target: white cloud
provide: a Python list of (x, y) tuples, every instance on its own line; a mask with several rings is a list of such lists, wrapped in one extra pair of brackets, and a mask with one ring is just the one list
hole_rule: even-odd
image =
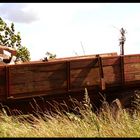
[(36, 15), (35, 11), (31, 10), (33, 9), (28, 8), (28, 5), (27, 4), (13, 3), (9, 3), (7, 4), (8, 3), (0, 5), (0, 15), (5, 18), (13, 22), (26, 23), (30, 23), (35, 21), (39, 19), (38, 18)]
[[(135, 12), (135, 7), (131, 6), (131, 11), (127, 7), (128, 5), (123, 5), (120, 9), (119, 9), (120, 5), (115, 6), (115, 4), (105, 3), (27, 3), (29, 4), (23, 5), (19, 8), (26, 13), (29, 18), (30, 14), (33, 10), (33, 17), (38, 17), (38, 20), (29, 24), (22, 24), (18, 22), (15, 22), (15, 26), (16, 30), (21, 32), (22, 41), (29, 49), (31, 53), (32, 60), (37, 60), (44, 56), (46, 51), (49, 51), (57, 54), (58, 57), (75, 56), (74, 51), (80, 55), (84, 55), (82, 49), (80, 42), (82, 41), (86, 54), (90, 54), (111, 52), (115, 51), (119, 53), (119, 39), (120, 35), (119, 30), (122, 26), (127, 30), (125, 48), (125, 52), (130, 53), (138, 52), (140, 41), (139, 43), (140, 30), (139, 26), (140, 24), (139, 17), (140, 19), (139, 9)], [(125, 14), (121, 10), (125, 7)], [(119, 29), (115, 29), (113, 26), (117, 27)], [(117, 9), (120, 10), (118, 13)], [(132, 9), (133, 7), (133, 11), (131, 13)]]

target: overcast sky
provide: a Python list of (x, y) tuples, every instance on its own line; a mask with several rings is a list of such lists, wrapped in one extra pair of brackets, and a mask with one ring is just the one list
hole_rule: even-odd
[(75, 56), (76, 54), (80, 55), (84, 55), (82, 48), (82, 44), (86, 54), (90, 54), (103, 53), (115, 52), (120, 53), (119, 42), (120, 33), (119, 30), (123, 27), (127, 32), (126, 37), (125, 50), (125, 54), (133, 54), (140, 53), (140, 3), (0, 3), (0, 17), (2, 17), (4, 21), (10, 25), (11, 22), (14, 22), (16, 32), (20, 31), (22, 40), (22, 44), (28, 48), (31, 54), (32, 60), (38, 60), (45, 56), (45, 53), (48, 51), (54, 53), (59, 57)]

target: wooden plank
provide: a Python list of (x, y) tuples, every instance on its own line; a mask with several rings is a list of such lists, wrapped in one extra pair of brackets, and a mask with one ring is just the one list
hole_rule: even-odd
[(79, 60), (71, 61), (70, 65), (71, 69), (77, 69), (84, 68), (88, 68), (97, 67), (98, 65), (97, 61), (99, 60), (96, 58), (93, 59), (89, 59)]
[(0, 76), (3, 76), (5, 72), (5, 68), (0, 68)]
[(23, 94), (23, 97), (25, 97), (24, 93), (28, 93), (32, 92), (43, 91), (53, 90), (58, 89), (56, 90), (62, 89), (66, 89), (67, 87), (67, 82), (66, 67), (66, 63), (56, 63), (48, 66), (49, 65), (44, 65), (44, 64), (37, 67), (39, 65), (32, 65), (34, 66), (29, 65), (29, 67), (24, 65), (25, 66), (19, 67), (21, 66), (16, 67), (12, 66), (9, 67), (10, 70), (9, 75), (9, 92), (10, 90), (9, 96), (16, 94)]
[(126, 81), (125, 86), (134, 88), (138, 87), (139, 84), (140, 86), (140, 80), (137, 80), (133, 81)]
[(103, 69), (102, 58), (98, 55), (97, 54), (99, 68), (100, 82), (100, 86), (101, 90), (105, 90), (106, 89), (106, 85), (104, 77), (104, 73)]
[(140, 63), (128, 63), (126, 64), (125, 65), (125, 74), (126, 80), (127, 82), (131, 81), (135, 81), (140, 80)]
[[(1, 66), (0, 69), (0, 96), (4, 98), (5, 97), (6, 89), (6, 83), (5, 70), (5, 66)], [(1, 97), (0, 101), (2, 99)]]
[(125, 64), (132, 63), (140, 63), (140, 55), (127, 55), (129, 56), (124, 56), (124, 62)]
[(80, 77), (78, 78), (83, 77), (93, 77), (94, 79), (99, 78), (99, 69), (97, 68), (84, 68), (82, 69), (72, 69), (70, 72), (70, 77), (73, 78)]
[(13, 99), (11, 100), (15, 99), (13, 100), (21, 99), (25, 99), (26, 101), (27, 98), (42, 97), (47, 95), (48, 96), (49, 95), (54, 96), (55, 95), (59, 96), (61, 93), (61, 95), (66, 93), (66, 89), (58, 89), (60, 90), (57, 89), (55, 90), (50, 90), (46, 91), (46, 90), (44, 91), (40, 91), (28, 92), (16, 94), (11, 94), (11, 97), (10, 95), (8, 99)]
[(103, 56), (102, 61), (102, 65), (105, 66), (110, 66), (111, 64), (111, 66), (115, 65), (119, 65), (120, 63), (119, 57), (118, 56), (114, 56), (112, 57), (106, 57), (104, 58)]
[(99, 85), (100, 81), (99, 76), (98, 78), (94, 78), (94, 76), (90, 77), (92, 76), (88, 77), (79, 77), (71, 78), (71, 90), (73, 88), (86, 87), (90, 86)]
[(79, 88), (91, 86), (98, 85), (100, 81), (99, 76), (99, 72), (98, 68), (84, 68), (80, 69), (72, 69), (70, 72), (71, 82), (70, 80), (71, 90), (73, 90), (73, 88)]
[(2, 85), (0, 87), (0, 95), (5, 96), (5, 87), (6, 86)]
[(67, 77), (67, 92), (69, 92), (70, 88), (70, 78), (71, 80), (70, 73), (70, 61), (66, 61), (67, 69), (67, 73), (66, 71)]
[(140, 63), (127, 63), (126, 65), (125, 63), (124, 69), (125, 73), (131, 73), (140, 72)]
[(98, 60), (99, 72), (100, 79), (104, 78), (104, 74), (103, 69), (102, 60), (100, 56), (99, 55), (97, 56)]
[[(62, 80), (56, 81), (50, 81), (52, 80), (48, 81), (34, 82), (29, 83), (27, 82), (26, 84), (26, 82), (18, 84), (12, 85), (10, 85), (10, 95), (17, 94), (32, 92), (43, 91), (52, 90), (67, 89), (67, 81), (65, 80), (66, 81)], [(24, 94), (23, 95), (24, 97)]]
[(55, 80), (53, 81), (58, 80), (62, 80), (66, 79), (66, 75), (65, 71), (59, 70), (60, 71), (46, 72), (35, 72), (27, 71), (21, 74), (22, 73), (10, 73), (10, 85), (13, 84), (23, 83), (23, 81), (31, 83), (30, 82), (44, 81), (47, 80), (45, 81), (50, 80)]
[(119, 87), (120, 89), (121, 85), (121, 82), (113, 82), (110, 84), (111, 83), (106, 83), (106, 84), (107, 89), (111, 89), (114, 88), (112, 89), (116, 88), (115, 89)]
[(121, 77), (120, 66), (118, 65), (115, 65), (111, 66), (107, 66), (103, 67), (104, 75), (104, 77), (106, 84), (111, 84), (120, 83), (121, 81)]
[(26, 65), (28, 64), (24, 65), (19, 65), (21, 64), (17, 65), (9, 65), (9, 68), (11, 72), (23, 73), (23, 71), (30, 71), (39, 72), (37, 71), (44, 72), (42, 71), (46, 72), (50, 71), (61, 70), (66, 69), (66, 63), (62, 62), (64, 63), (57, 63), (59, 62), (52, 64), (48, 63), (34, 64), (30, 65), (32, 64)]
[(134, 73), (126, 73), (126, 82), (131, 81), (135, 81), (140, 80), (140, 73), (138, 72)]
[(136, 73), (135, 76), (135, 80), (137, 80), (135, 81), (140, 80), (140, 73)]
[(109, 77), (107, 76), (108, 77), (104, 77), (104, 79), (106, 83), (106, 84), (110, 84), (121, 83), (121, 80), (120, 75), (118, 75), (112, 74), (111, 76), (111, 73)]
[(135, 74), (125, 74), (125, 78), (126, 82), (130, 81), (134, 81), (135, 77)]
[(109, 77), (111, 73), (111, 75), (114, 74), (120, 75), (121, 74), (120, 70), (120, 66), (118, 65), (115, 65), (111, 66), (107, 66), (103, 67), (104, 75), (108, 76), (109, 74)]
[[(71, 57), (59, 58), (51, 59), (45, 62), (39, 61), (35, 61), (25, 62), (22, 64), (20, 65), (33, 64), (37, 64), (50, 63), (48, 64), (58, 62), (60, 62), (58, 63), (62, 62), (79, 60), (82, 61), (80, 60), (91, 59), (96, 58), (96, 56), (97, 54), (91, 54), (93, 55), (89, 55), (75, 56)], [(117, 56), (117, 52), (113, 52), (111, 53), (107, 53), (99, 54), (101, 57), (106, 57)], [(19, 65), (18, 63), (17, 65)]]
[(6, 83), (5, 76), (0, 76), (0, 86), (5, 86)]
[(66, 88), (67, 84), (65, 79), (60, 80), (62, 79), (58, 80), (53, 80), (37, 81), (33, 81), (31, 82), (27, 80), (28, 81), (22, 81), (22, 82), (9, 85), (10, 87), (9, 86), (10, 93), (8, 94), (14, 94), (22, 92), (24, 93), (25, 92), (30, 92), (44, 90), (50, 90), (62, 88)]
[(124, 87), (125, 83), (125, 79), (124, 66), (124, 55), (120, 55), (120, 63), (121, 77), (121, 83), (122, 89)]

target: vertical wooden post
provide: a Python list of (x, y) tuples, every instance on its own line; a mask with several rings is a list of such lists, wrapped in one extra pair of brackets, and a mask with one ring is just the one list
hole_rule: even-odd
[(120, 55), (124, 55), (124, 44), (123, 41), (120, 47)]
[(69, 93), (70, 87), (70, 61), (66, 61), (67, 73), (67, 90)]
[(6, 85), (6, 94), (5, 92), (6, 96), (6, 100), (9, 96), (9, 67), (7, 66), (5, 66), (5, 73)]
[(121, 75), (121, 82), (123, 88), (125, 84), (125, 80), (124, 67), (124, 44), (126, 40), (125, 35), (126, 32), (122, 27), (120, 31), (121, 34), (121, 38), (119, 39), (120, 41), (120, 45), (119, 43), (120, 47), (120, 61)]
[(103, 70), (102, 61), (101, 57), (98, 55), (96, 55), (98, 59), (99, 71), (100, 76), (100, 80), (101, 90), (105, 90), (106, 88), (105, 83)]
[(123, 88), (125, 84), (125, 80), (124, 67), (124, 55), (120, 55), (120, 61), (121, 75), (121, 82)]

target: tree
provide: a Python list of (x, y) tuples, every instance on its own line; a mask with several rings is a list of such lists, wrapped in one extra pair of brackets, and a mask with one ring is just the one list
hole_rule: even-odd
[(56, 58), (56, 54), (50, 53), (51, 52), (46, 52), (46, 54), (49, 60), (50, 59), (55, 59)]
[(42, 58), (39, 60), (44, 61), (49, 61), (47, 60), (55, 59), (56, 58), (56, 54), (51, 53), (47, 51), (45, 54), (46, 55), (42, 60)]
[(9, 28), (7, 25), (2, 19), (0, 16), (0, 45), (3, 45), (9, 47), (15, 48), (17, 50), (16, 61), (20, 60), (21, 61), (25, 62), (26, 61), (30, 61), (30, 53), (28, 49), (24, 46), (22, 46), (21, 41), (20, 31), (19, 33), (18, 31), (16, 35), (14, 25), (14, 23), (11, 23), (11, 25)]

